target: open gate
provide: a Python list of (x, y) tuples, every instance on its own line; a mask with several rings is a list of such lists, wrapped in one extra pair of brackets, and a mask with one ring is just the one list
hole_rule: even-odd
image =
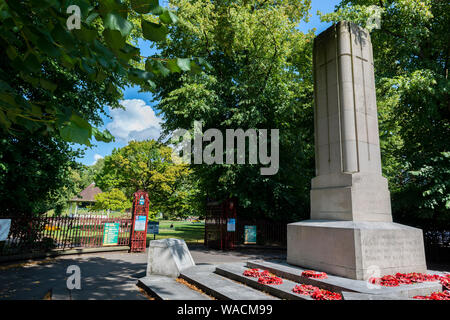
[(232, 249), (235, 247), (236, 241), (236, 229), (237, 215), (236, 213), (237, 201), (234, 197), (233, 199), (229, 199), (222, 202), (211, 202), (207, 203), (207, 207), (205, 221), (205, 237), (204, 241), (206, 246), (210, 248), (225, 250)]

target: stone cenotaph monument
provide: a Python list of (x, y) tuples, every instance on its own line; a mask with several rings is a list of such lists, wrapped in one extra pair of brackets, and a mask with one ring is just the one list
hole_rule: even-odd
[(387, 179), (382, 176), (372, 46), (369, 33), (355, 24), (347, 22), (340, 22), (319, 35), (314, 41), (315, 139), (316, 177), (312, 179), (311, 200), (311, 220), (289, 224), (287, 231), (287, 263), (357, 280), (366, 280), (372, 276), (380, 276), (402, 272), (427, 272), (422, 230), (398, 224), (392, 222), (390, 196)]

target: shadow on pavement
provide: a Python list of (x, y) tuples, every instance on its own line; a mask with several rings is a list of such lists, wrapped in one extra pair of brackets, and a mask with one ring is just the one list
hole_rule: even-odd
[[(47, 264), (41, 264), (25, 267), (18, 267), (0, 271), (0, 300), (41, 300), (51, 289), (52, 293), (52, 300), (87, 300), (94, 299), (103, 300), (116, 299), (120, 300), (137, 299), (141, 300), (146, 298), (139, 290), (136, 285), (137, 279), (145, 275), (146, 263), (99, 257), (78, 257), (57, 259)], [(67, 290), (66, 280), (71, 274), (65, 273), (70, 265), (76, 265), (80, 267), (81, 273), (81, 290)]]

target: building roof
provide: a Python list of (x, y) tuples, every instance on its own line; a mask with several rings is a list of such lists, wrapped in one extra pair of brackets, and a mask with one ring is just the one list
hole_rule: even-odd
[(79, 194), (81, 197), (76, 196), (69, 201), (71, 202), (95, 202), (95, 195), (102, 193), (101, 189), (95, 186), (95, 183), (92, 183), (82, 191)]

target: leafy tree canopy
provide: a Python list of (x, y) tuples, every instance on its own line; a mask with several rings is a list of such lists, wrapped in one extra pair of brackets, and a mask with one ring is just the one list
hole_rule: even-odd
[(175, 164), (172, 160), (172, 149), (153, 140), (140, 142), (132, 141), (125, 147), (118, 149), (114, 149), (111, 155), (105, 157), (103, 169), (96, 176), (95, 182), (102, 190), (107, 191), (117, 188), (124, 190), (127, 197), (131, 199), (132, 194), (139, 190), (146, 190), (149, 194), (150, 206), (150, 211), (153, 215), (159, 212), (174, 214), (174, 211), (189, 211), (189, 206), (193, 206), (188, 200), (194, 196), (195, 190), (186, 182), (190, 171), (186, 165), (180, 164)]
[(72, 179), (70, 167), (75, 165), (74, 158), (77, 154), (68, 147), (66, 143), (40, 135), (30, 135), (23, 139), (13, 138), (0, 134), (0, 216), (19, 216), (43, 213), (53, 208), (58, 215), (66, 205), (66, 200), (74, 194), (76, 187)]
[(125, 195), (122, 191), (114, 187), (111, 191), (107, 192), (100, 193), (95, 196), (96, 203), (93, 207), (93, 209), (101, 210), (105, 210), (120, 211), (131, 208), (132, 204), (131, 202)]
[[(142, 89), (151, 91), (155, 89), (154, 77), (158, 74), (166, 74), (180, 69), (186, 71), (191, 70), (191, 60), (185, 59), (156, 60), (147, 57), (145, 70), (139, 48), (132, 45), (132, 38), (140, 36), (151, 41), (164, 41), (169, 30), (168, 26), (176, 22), (177, 18), (174, 13), (160, 6), (157, 0), (142, 1), (138, 0), (125, 1), (113, 0), (70, 0), (58, 1), (52, 0), (12, 1), (0, 0), (0, 48), (5, 54), (0, 57), (0, 128), (5, 132), (12, 134), (23, 132), (36, 132), (60, 137), (66, 141), (89, 145), (93, 136), (98, 141), (111, 141), (114, 137), (106, 130), (102, 132), (94, 126), (99, 122), (97, 112), (102, 111), (105, 106), (120, 107), (118, 101), (125, 83), (139, 85)], [(68, 21), (72, 19), (67, 10), (72, 4), (80, 8), (81, 19), (79, 28), (68, 30)], [(81, 93), (87, 93), (91, 99), (81, 99)], [(98, 94), (89, 94), (90, 90)], [(92, 113), (97, 117), (92, 120)]]
[(222, 131), (225, 137), (225, 129), (280, 129), (280, 170), (276, 176), (261, 176), (259, 165), (196, 165), (192, 167), (199, 183), (200, 190), (210, 199), (221, 199), (236, 196), (243, 210), (239, 214), (260, 215), (279, 218), (296, 216), (305, 218), (309, 211), (309, 186), (314, 170), (313, 127), (313, 97), (311, 53), (313, 34), (304, 34), (297, 30), (298, 24), (307, 19), (310, 1), (238, 1), (174, 0), (173, 4), (177, 9), (178, 23), (170, 30), (170, 39), (166, 45), (160, 47), (162, 56), (205, 56), (212, 67), (211, 72), (198, 74), (170, 75), (162, 81), (157, 81), (157, 106), (161, 111), (165, 121), (164, 126), (167, 135), (177, 128), (192, 129), (195, 120), (202, 121), (204, 130), (216, 128)]

